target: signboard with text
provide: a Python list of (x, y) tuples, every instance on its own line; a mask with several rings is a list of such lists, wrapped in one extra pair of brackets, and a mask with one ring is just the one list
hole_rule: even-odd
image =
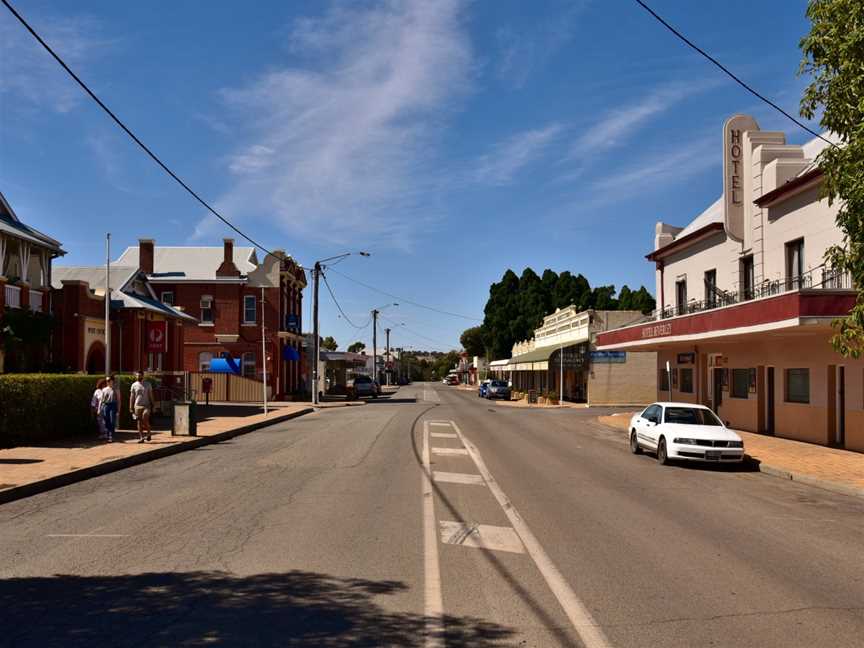
[(618, 351), (591, 351), (591, 359), (592, 363), (597, 364), (626, 363), (626, 352)]
[(162, 353), (167, 352), (167, 321), (148, 321), (146, 324), (146, 349), (148, 353)]

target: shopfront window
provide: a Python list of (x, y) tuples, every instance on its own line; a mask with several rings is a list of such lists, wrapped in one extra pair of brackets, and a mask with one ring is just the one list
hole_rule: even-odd
[(744, 399), (748, 398), (750, 379), (750, 369), (732, 369), (732, 374), (731, 397)]
[(256, 378), (256, 357), (254, 352), (245, 352), (242, 356), (242, 367), (243, 375), (248, 378)]
[(785, 373), (786, 383), (786, 401), (794, 403), (810, 403), (809, 369), (803, 368), (797, 368), (793, 369), (787, 369)]
[(693, 393), (694, 389), (693, 384), (693, 368), (680, 368), (680, 392), (685, 393)]

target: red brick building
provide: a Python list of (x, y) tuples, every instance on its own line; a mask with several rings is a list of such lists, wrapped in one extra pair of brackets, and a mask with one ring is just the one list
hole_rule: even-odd
[(118, 265), (137, 267), (144, 274), (161, 302), (178, 308), (197, 319), (197, 324), (186, 328), (183, 346), (183, 369), (192, 372), (208, 371), (212, 359), (226, 354), (241, 360), (244, 377), (260, 381), (263, 377), (262, 346), (262, 317), (264, 328), (264, 346), (267, 358), (267, 381), (277, 399), (301, 391), (301, 370), (302, 338), (301, 334), (302, 291), (306, 285), (305, 274), (301, 266), (281, 250), (259, 259), (254, 247), (234, 247), (233, 239), (225, 239), (222, 247), (156, 247), (154, 240), (142, 239), (137, 247), (128, 247), (117, 261)]

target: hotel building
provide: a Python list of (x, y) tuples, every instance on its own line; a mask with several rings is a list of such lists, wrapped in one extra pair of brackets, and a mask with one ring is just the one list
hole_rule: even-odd
[(652, 319), (597, 335), (598, 350), (657, 351), (658, 399), (707, 404), (734, 428), (849, 449), (864, 451), (864, 361), (841, 357), (831, 347), (832, 321), (847, 314), (856, 300), (849, 277), (825, 264), (826, 249), (843, 241), (835, 220), (838, 204), (830, 205), (820, 192), (823, 176), (814, 159), (828, 144), (819, 137), (803, 145), (787, 145), (784, 133), (762, 131), (751, 116), (737, 115), (728, 119), (723, 126), (723, 194), (684, 228), (657, 222), (654, 249), (646, 258), (655, 264), (659, 307)]

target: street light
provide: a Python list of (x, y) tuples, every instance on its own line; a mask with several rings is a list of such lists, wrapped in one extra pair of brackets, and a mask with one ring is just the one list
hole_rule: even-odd
[[(356, 253), (348, 252), (342, 254), (329, 257), (315, 262), (312, 270), (313, 282), (313, 370), (312, 401), (313, 405), (319, 404), (318, 396), (319, 392), (319, 373), (320, 351), (318, 304), (319, 280), (322, 270), (326, 268), (326, 263), (340, 260)], [(360, 251), (355, 254), (365, 257), (370, 257), (370, 252)]]

